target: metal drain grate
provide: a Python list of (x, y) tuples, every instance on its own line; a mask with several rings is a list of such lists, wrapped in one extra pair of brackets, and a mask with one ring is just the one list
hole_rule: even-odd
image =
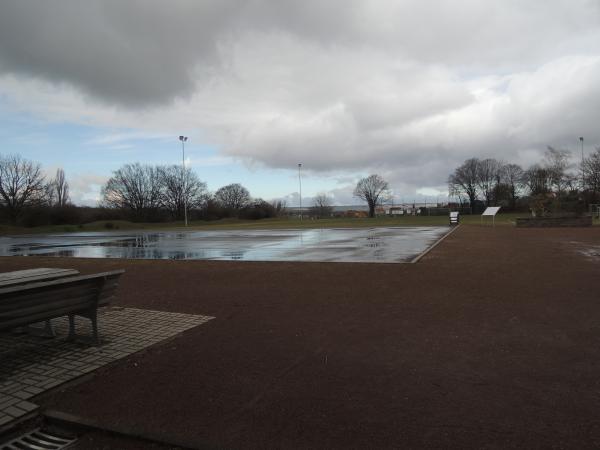
[(56, 450), (63, 449), (76, 441), (76, 438), (68, 438), (44, 431), (39, 428), (19, 437), (14, 439), (7, 443), (0, 445), (0, 450)]

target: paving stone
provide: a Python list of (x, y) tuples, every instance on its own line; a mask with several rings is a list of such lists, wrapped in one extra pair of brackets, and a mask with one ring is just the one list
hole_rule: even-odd
[(30, 402), (22, 401), (23, 402), (19, 402), (16, 406), (26, 412), (30, 412), (39, 408), (39, 406)]
[(44, 391), (44, 389), (32, 386), (28, 386), (23, 389), (33, 395), (36, 395)]
[(16, 418), (21, 416), (25, 414), (25, 411), (21, 410), (22, 409), (15, 407), (13, 404), (13, 406), (9, 406), (9, 407), (4, 409), (3, 412), (4, 413), (8, 415)]
[(18, 391), (12, 394), (15, 397), (24, 400), (29, 398), (32, 397), (33, 394), (24, 390), (22, 391)]
[(7, 408), (14, 404), (19, 403), (20, 399), (13, 397), (8, 397), (8, 396), (0, 400), (0, 412), (2, 412)]
[(5, 425), (14, 420), (14, 418), (8, 415), (0, 414), (0, 426), (1, 426)]
[[(45, 391), (137, 352), (147, 347), (177, 335), (189, 329), (209, 321), (213, 317), (125, 308), (105, 308), (98, 313), (102, 346), (90, 346), (79, 341), (73, 342), (67, 340), (68, 328), (68, 318), (60, 318), (52, 321), (58, 337), (51, 339), (25, 334), (7, 333), (0, 335), (0, 355), (3, 361), (0, 372), (0, 425), (4, 425), (36, 409), (37, 405), (26, 400)], [(76, 327), (78, 336), (82, 337), (91, 335), (91, 327), (88, 320), (76, 317)]]

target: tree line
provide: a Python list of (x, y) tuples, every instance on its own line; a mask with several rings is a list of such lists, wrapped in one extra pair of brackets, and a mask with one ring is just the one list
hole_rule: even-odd
[[(176, 165), (151, 165), (138, 163), (126, 164), (114, 171), (101, 190), (101, 199), (97, 208), (72, 205), (69, 192), (69, 186), (63, 169), (58, 169), (54, 177), (45, 176), (39, 163), (25, 159), (19, 155), (0, 156), (0, 221), (28, 226), (62, 224), (78, 224), (102, 220), (162, 221), (183, 219), (185, 210), (192, 219), (212, 220), (231, 217), (246, 219), (259, 219), (279, 216), (285, 214), (286, 204), (281, 200), (270, 203), (260, 198), (253, 198), (248, 190), (239, 183), (228, 184), (211, 193), (193, 170)], [(370, 217), (374, 216), (375, 210), (389, 195), (388, 183), (377, 174), (359, 180), (353, 194), (368, 204)], [(314, 217), (330, 217), (333, 209), (329, 197), (325, 194), (318, 194), (308, 213)]]
[(571, 154), (569, 151), (548, 147), (541, 162), (531, 165), (527, 170), (516, 164), (502, 162), (492, 158), (483, 159), (471, 158), (465, 161), (451, 173), (448, 179), (449, 195), (457, 199), (460, 204), (468, 204), (472, 210), (477, 210), (484, 206), (503, 206), (509, 210), (527, 209), (542, 214), (558, 210), (581, 212), (591, 203), (597, 203), (600, 198), (600, 147), (583, 159), (578, 166), (570, 163)]
[(57, 169), (55, 177), (47, 179), (42, 172), (40, 164), (25, 159), (18, 155), (0, 155), (0, 216), (6, 221), (16, 224), (27, 210), (38, 208), (54, 208), (58, 213), (70, 204), (69, 187), (62, 169)]
[(258, 198), (252, 198), (248, 190), (240, 184), (235, 183), (224, 186), (213, 193), (208, 192), (207, 186), (191, 169), (178, 166), (154, 166), (137, 163), (127, 164), (116, 170), (102, 188), (99, 207), (80, 207), (72, 204), (64, 170), (59, 168), (53, 178), (45, 176), (40, 164), (17, 155), (0, 155), (0, 220), (14, 225), (19, 224), (27, 226), (59, 224), (74, 224), (94, 221), (123, 219), (137, 221), (151, 221), (182, 220), (186, 208), (191, 218), (211, 220), (229, 217), (237, 217), (247, 219), (258, 219), (278, 216), (284, 212), (285, 204), (281, 201), (270, 203)]
[(206, 183), (200, 180), (194, 171), (177, 165), (163, 166), (156, 166), (134, 163), (125, 165), (113, 172), (113, 175), (102, 188), (102, 206), (127, 211), (133, 221), (182, 220), (186, 209), (193, 219), (217, 219), (231, 217), (250, 219), (258, 219), (278, 216), (285, 205), (281, 202), (270, 203), (260, 198), (253, 198), (245, 187), (238, 183), (229, 184), (220, 188), (212, 194), (208, 191)]

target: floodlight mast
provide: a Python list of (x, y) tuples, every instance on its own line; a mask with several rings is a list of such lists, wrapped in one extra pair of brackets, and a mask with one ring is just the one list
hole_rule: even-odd
[(302, 192), (301, 173), (301, 169), (302, 165), (300, 162), (298, 165), (299, 190), (299, 211), (300, 219), (302, 222)]
[(579, 139), (581, 143), (581, 176), (582, 190), (583, 192), (585, 188), (584, 183), (584, 137), (579, 137)]
[(182, 144), (182, 189), (184, 209), (184, 219), (185, 227), (189, 226), (188, 225), (187, 210), (187, 201), (186, 182), (185, 157), (185, 142), (187, 141), (188, 137), (182, 135), (178, 137)]

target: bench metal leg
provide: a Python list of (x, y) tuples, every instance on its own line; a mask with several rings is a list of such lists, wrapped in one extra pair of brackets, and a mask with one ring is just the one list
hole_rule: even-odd
[[(100, 345), (100, 342), (98, 330), (97, 309), (96, 309), (83, 313), (77, 314), (87, 318), (91, 321), (92, 329), (92, 335), (91, 340), (94, 345)], [(75, 314), (69, 314), (69, 329), (68, 340), (72, 341), (76, 339), (75, 326)]]

